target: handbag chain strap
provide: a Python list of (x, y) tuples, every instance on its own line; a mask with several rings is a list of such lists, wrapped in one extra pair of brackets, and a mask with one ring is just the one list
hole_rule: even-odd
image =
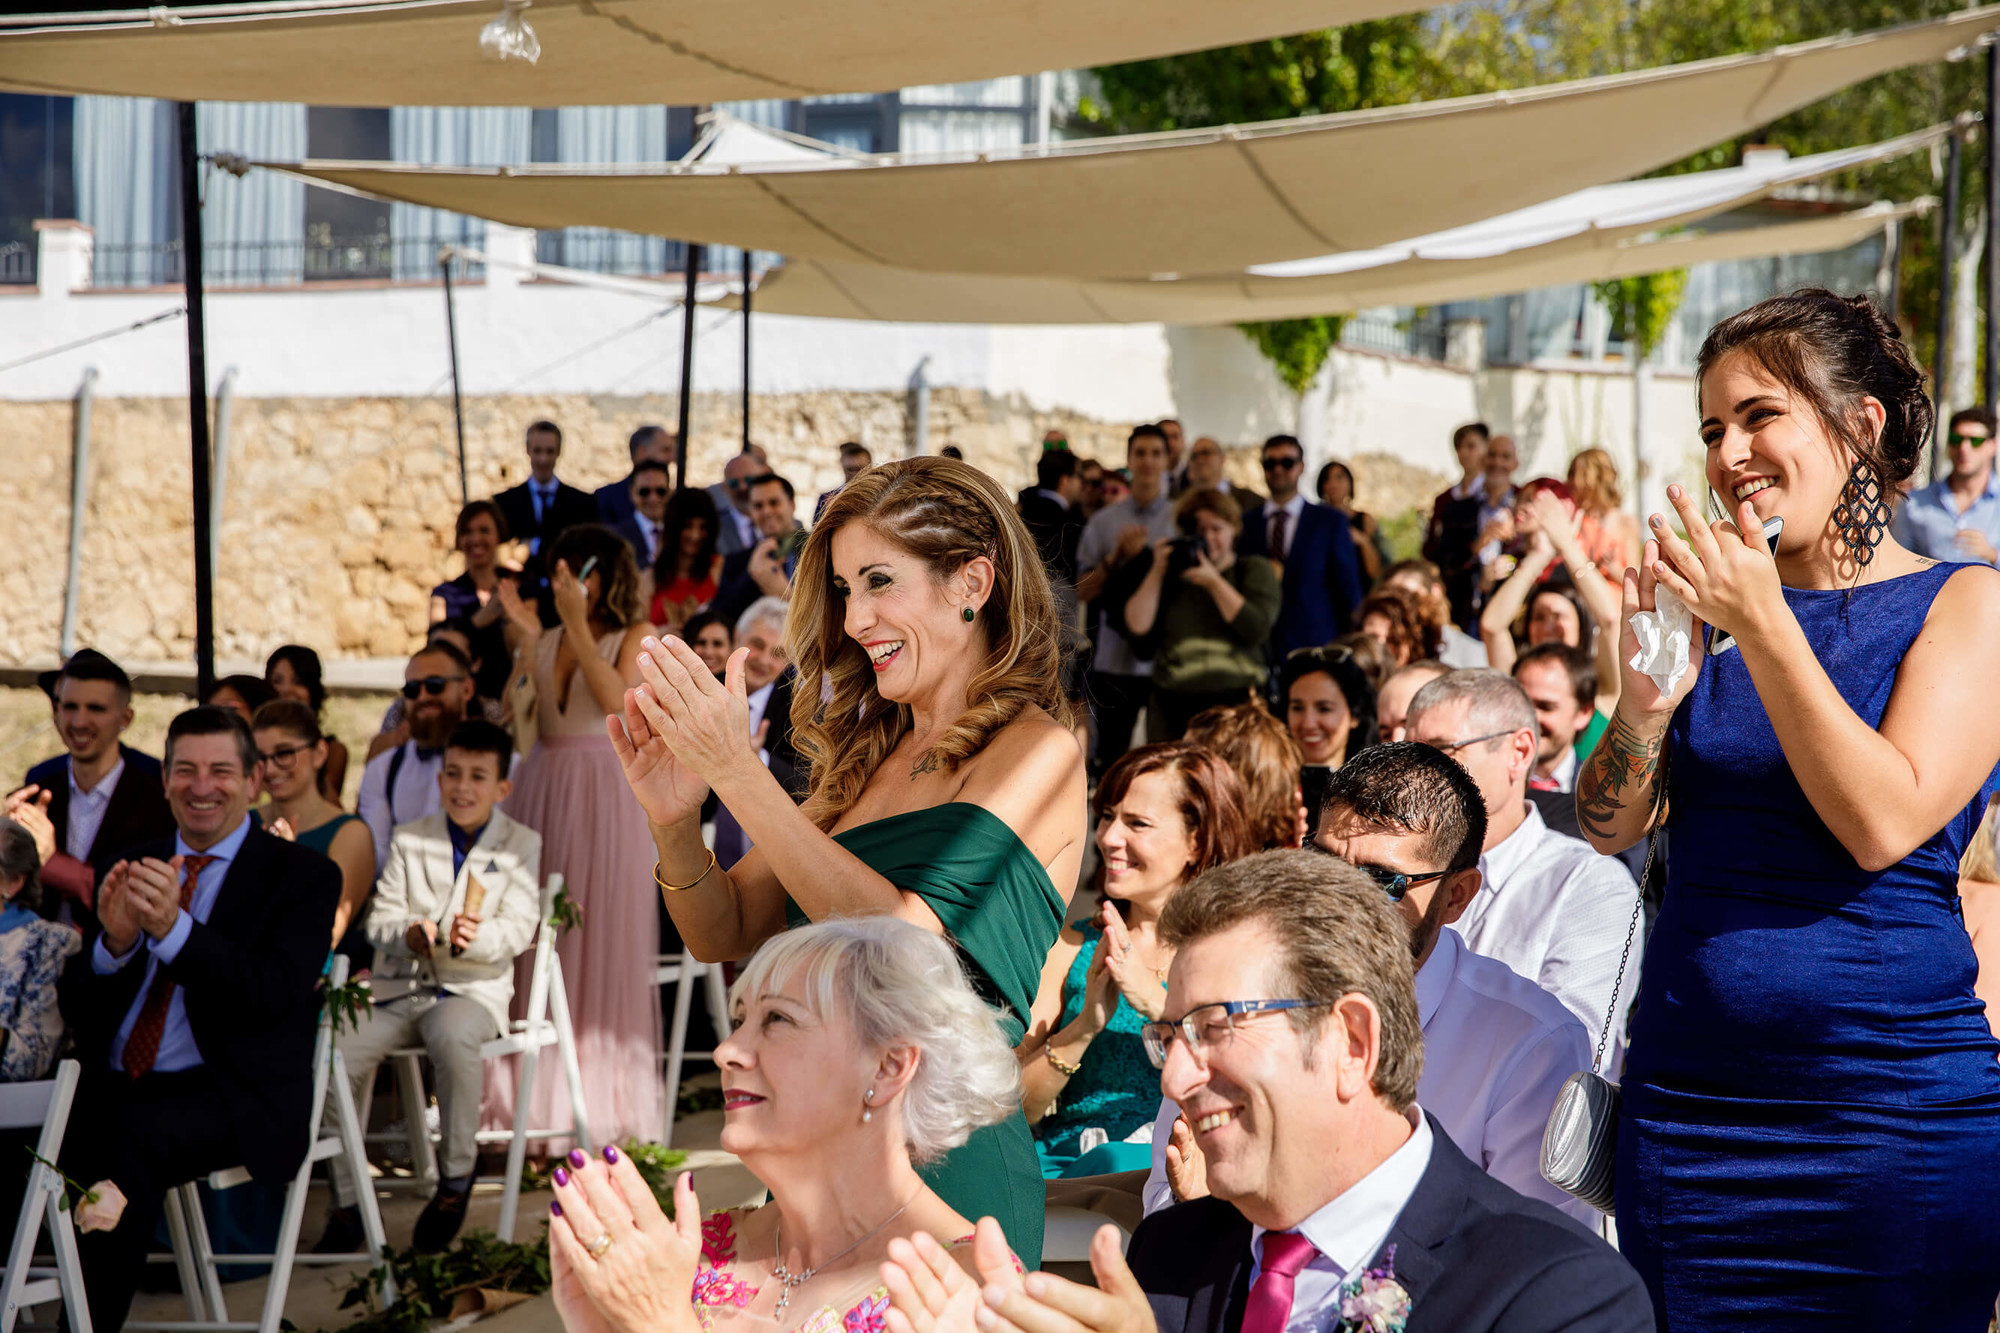
[(1644, 895), (1663, 829), (1669, 765), (1667, 753), (1663, 752), (1662, 764), (1656, 786), (1653, 810), (1656, 820), (1638, 881), (1638, 893), (1620, 961), (1606, 1018), (1601, 1030), (1592, 1066), (1592, 1071), (1601, 1074), (1605, 1052), (1616, 1013), (1623, 979), (1636, 938), (1636, 933), (1643, 915)]

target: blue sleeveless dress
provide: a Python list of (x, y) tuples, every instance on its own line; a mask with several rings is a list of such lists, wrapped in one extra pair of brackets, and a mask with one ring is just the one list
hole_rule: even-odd
[[(1899, 863), (1875, 874), (1861, 869), (1811, 807), (1781, 750), (1739, 651), (1709, 658), (1669, 729), (1672, 856), (1663, 907), (1645, 954), (1623, 1087), (1616, 1184), (1620, 1247), (1647, 1283), (1662, 1330), (1869, 1330), (1984, 1333), (2000, 1287), (2000, 1051), (1973, 987), (1977, 967), (1956, 897), (1957, 865), (2000, 773), (1939, 832)], [(1945, 580), (1964, 566), (1946, 565), (1847, 591), (1785, 589), (1786, 600), (1830, 678), (1857, 716), (1878, 727), (1901, 665)]]

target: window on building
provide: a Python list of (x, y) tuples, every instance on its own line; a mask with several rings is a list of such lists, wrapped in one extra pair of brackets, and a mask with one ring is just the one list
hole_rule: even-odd
[[(386, 202), (310, 187), (305, 197), (305, 279), (391, 277), (390, 207)], [(310, 158), (344, 160), (391, 160), (391, 112), (385, 108), (308, 107), (307, 112), (307, 151)]]
[(72, 151), (73, 101), (64, 97), (0, 94), (0, 284), (33, 282), (37, 241), (32, 223), (39, 218), (72, 218), (77, 216)]

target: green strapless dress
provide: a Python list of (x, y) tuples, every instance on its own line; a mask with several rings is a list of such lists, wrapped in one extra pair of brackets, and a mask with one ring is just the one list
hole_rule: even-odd
[[(903, 891), (920, 894), (938, 916), (976, 991), (992, 1005), (1010, 1046), (1021, 1042), (1044, 962), (1060, 931), (1066, 903), (1033, 853), (1001, 819), (976, 804), (953, 803), (885, 818), (835, 834), (836, 841)], [(1026, 1118), (1018, 1112), (1008, 1120), (975, 1132), (966, 1143), (922, 1170), (923, 1179), (953, 1208), (972, 1221), (989, 1214), (1000, 1222), (1015, 1253), (1032, 1269), (1041, 1255), (1046, 1189)], [(788, 899), (788, 925), (803, 925), (809, 918)]]

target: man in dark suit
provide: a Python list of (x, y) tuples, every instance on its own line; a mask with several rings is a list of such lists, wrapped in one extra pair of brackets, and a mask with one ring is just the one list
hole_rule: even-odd
[(1274, 435), (1263, 446), (1262, 467), (1272, 498), (1246, 511), (1237, 553), (1266, 556), (1281, 567), (1282, 603), (1270, 640), (1272, 657), (1278, 661), (1295, 648), (1323, 646), (1352, 628), (1351, 619), (1364, 594), (1360, 563), (1345, 516), (1308, 500), (1299, 490), (1304, 470), (1303, 448), (1293, 435)]
[(1050, 578), (1073, 587), (1077, 576), (1077, 550), (1084, 524), (1080, 505), (1083, 489), (1076, 457), (1067, 449), (1045, 449), (1037, 463), (1037, 485), (1022, 490), (1017, 497), (1017, 510), (1035, 542)]
[(752, 548), (756, 543), (756, 529), (750, 514), (748, 493), (751, 480), (771, 471), (761, 446), (752, 444), (725, 464), (723, 480), (706, 487), (715, 504), (720, 521), (717, 551), (725, 557)]
[(1475, 1167), (1414, 1101), (1423, 1052), (1408, 928), (1375, 880), (1341, 860), (1309, 851), (1277, 851), (1218, 866), (1175, 894), (1158, 925), (1160, 940), (1174, 949), (1162, 1022), (1146, 1025), (1148, 1046), (1163, 1057), (1162, 1091), (1179, 1102), (1194, 1129), (1212, 1197), (1175, 1205), (1142, 1223), (1121, 1260), (1115, 1228), (1101, 1229), (1091, 1250), (1099, 1292), (1043, 1274), (1034, 1294), (975, 1246), (985, 1282), (1011, 1288), (995, 1303), (1001, 1331), (1081, 1327), (1094, 1333), (1283, 1333), (1288, 1328), (1343, 1328), (1343, 1306), (1360, 1289), (1383, 1318), (1404, 1314), (1406, 1333), (1651, 1333), (1655, 1322), (1643, 1285), (1625, 1259), (1592, 1232), (1545, 1203), (1524, 1198)]
[(597, 512), (596, 521), (616, 529), (635, 512), (634, 486), (640, 465), (647, 463), (659, 463), (671, 469), (677, 450), (677, 436), (661, 425), (647, 424), (634, 431), (628, 441), (631, 469), (625, 477), (598, 487), (593, 496)]
[(1442, 572), (1454, 624), (1477, 633), (1476, 595), (1479, 568), (1478, 551), (1479, 515), (1486, 498), (1485, 459), (1491, 436), (1486, 422), (1470, 422), (1455, 429), (1452, 446), (1463, 471), (1461, 479), (1436, 496), (1427, 524), (1421, 553)]
[(795, 517), (795, 490), (789, 479), (767, 472), (750, 480), (748, 505), (760, 540), (752, 548), (725, 557), (716, 595), (709, 608), (733, 625), (761, 596), (789, 599), (790, 588), (805, 530)]
[(641, 572), (650, 569), (657, 557), (663, 534), (667, 507), (673, 493), (671, 472), (667, 464), (649, 460), (636, 464), (628, 487), (632, 508), (625, 516), (609, 526), (632, 547)]
[(500, 492), (492, 498), (500, 508), (513, 539), (527, 541), (530, 553), (524, 563), (520, 582), (523, 590), (534, 588), (545, 629), (557, 624), (541, 553), (563, 530), (576, 524), (598, 522), (597, 504), (592, 494), (559, 481), (554, 472), (562, 449), (562, 432), (554, 422), (543, 420), (531, 424), (526, 431), (525, 444), (531, 476), (519, 485)]
[(820, 494), (815, 505), (813, 523), (818, 522), (826, 507), (839, 492), (858, 475), (872, 465), (872, 452), (865, 446), (854, 440), (841, 444), (839, 451), (839, 461), (843, 476), (842, 484)]
[(42, 879), (69, 905), (72, 918), (85, 923), (100, 878), (122, 851), (138, 843), (153, 841), (172, 833), (173, 820), (161, 782), (160, 761), (122, 744), (120, 737), (133, 721), (130, 678), (116, 663), (94, 649), (80, 649), (57, 671), (45, 673), (39, 683), (51, 699), (54, 724), (68, 753), (38, 763), (26, 773), (25, 785), (6, 799), (11, 817), (24, 805), (39, 805), (52, 825), (58, 853), (42, 867)]
[(100, 930), (66, 969), (58, 996), (85, 1072), (62, 1164), (73, 1180), (114, 1182), (129, 1202), (115, 1228), (79, 1237), (93, 1325), (111, 1332), (122, 1326), (168, 1188), (217, 1170), (243, 1166), (258, 1181), (286, 1182), (298, 1169), (309, 1146), (318, 981), (342, 884), (338, 869), (325, 857), (264, 832), (247, 810), (259, 787), (261, 765), (247, 725), (227, 710), (204, 706), (182, 713), (170, 724), (166, 744), (166, 795), (178, 830), (171, 838), (140, 847), (109, 869), (97, 898)]

